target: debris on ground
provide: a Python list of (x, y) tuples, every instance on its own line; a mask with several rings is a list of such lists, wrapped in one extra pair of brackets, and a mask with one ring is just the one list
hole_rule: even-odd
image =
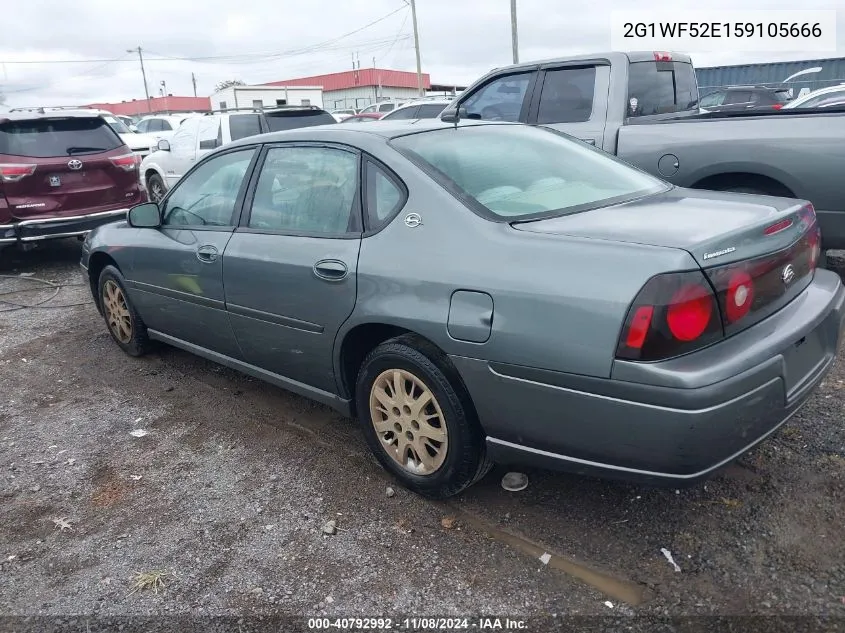
[(607, 607), (612, 609), (614, 606), (612, 602), (610, 601), (605, 601), (604, 604)]
[(144, 437), (149, 434), (147, 433), (149, 432), (144, 429), (136, 429), (128, 433), (132, 436), (136, 438), (140, 438)]
[(681, 568), (679, 566), (674, 560), (670, 551), (665, 548), (661, 548), (661, 552), (667, 560), (673, 567), (676, 572), (681, 572)]
[(388, 497), (392, 497), (395, 495), (395, 491), (392, 487), (388, 486), (385, 491), (386, 496)]
[(332, 535), (336, 534), (337, 530), (336, 520), (329, 520), (323, 525), (322, 530), (323, 534)]
[(551, 559), (551, 555), (548, 553), (543, 553), (539, 558), (539, 559), (545, 566), (549, 563)]
[(524, 473), (514, 472), (508, 472), (503, 476), (501, 483), (502, 488), (508, 491), (515, 492), (525, 490), (528, 486), (528, 477)]
[(441, 526), (445, 529), (451, 529), (455, 527), (456, 523), (456, 518), (452, 516), (448, 516), (441, 519)]
[(72, 529), (72, 525), (68, 522), (67, 517), (60, 517), (62, 518), (53, 519), (53, 522), (56, 528), (63, 532), (66, 529)]
[(167, 572), (158, 570), (147, 572), (135, 572), (135, 581), (133, 587), (132, 593), (145, 590), (151, 590), (157, 594), (159, 590), (164, 588), (163, 577), (167, 576)]

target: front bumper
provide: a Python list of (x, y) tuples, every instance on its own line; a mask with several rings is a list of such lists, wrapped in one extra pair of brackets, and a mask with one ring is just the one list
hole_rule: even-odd
[[(461, 357), (451, 357), (470, 393), (487, 437), (488, 452), (493, 460), (660, 485), (678, 486), (698, 482), (742, 455), (776, 431), (797, 412), (831, 368), (837, 352), (845, 315), (845, 290), (838, 276), (828, 271), (817, 271), (814, 281), (792, 303), (759, 324), (708, 349), (669, 362), (646, 364), (627, 364), (610, 379), (591, 378)], [(630, 379), (639, 374), (639, 383)], [(651, 376), (649, 385), (642, 378)]]
[(69, 217), (43, 218), (28, 220), (23, 220), (12, 224), (0, 225), (0, 244), (6, 243), (29, 242), (77, 236), (85, 234), (101, 225), (124, 219), (128, 212), (128, 208), (107, 211)]

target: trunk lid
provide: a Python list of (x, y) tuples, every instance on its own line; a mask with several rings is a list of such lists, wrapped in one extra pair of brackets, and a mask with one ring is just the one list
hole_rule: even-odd
[(512, 224), (514, 228), (524, 231), (634, 243), (687, 250), (702, 268), (756, 258), (784, 249), (797, 240), (808, 228), (799, 218), (808, 203), (790, 199), (733, 193), (674, 188), (669, 191), (630, 202), (564, 216)]
[(126, 206), (136, 201), (140, 194), (136, 159), (115, 132), (99, 117), (63, 117), (59, 116), (5, 121), (0, 121), (0, 194), (5, 198), (11, 217), (16, 220), (83, 215)]

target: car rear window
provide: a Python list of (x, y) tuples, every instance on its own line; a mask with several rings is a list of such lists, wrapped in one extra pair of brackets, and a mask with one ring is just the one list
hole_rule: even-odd
[(417, 113), (417, 118), (437, 118), (447, 106), (443, 104), (421, 104)]
[(0, 125), (0, 154), (41, 158), (87, 154), (113, 150), (121, 146), (124, 142), (101, 117), (73, 117), (71, 118), (42, 118), (29, 120), (7, 121)]
[(265, 115), (270, 131), (274, 132), (326, 124), (335, 124), (336, 120), (328, 112), (320, 110), (303, 110), (305, 111), (271, 112), (266, 112)]
[(680, 62), (647, 61), (629, 63), (628, 106), (626, 113), (628, 117), (644, 116), (697, 110), (699, 98), (696, 76), (692, 64)]
[(439, 182), (463, 199), (469, 198), (472, 206), (485, 215), (498, 219), (526, 219), (578, 212), (594, 207), (616, 203), (664, 190), (668, 185), (650, 175), (635, 169), (603, 151), (546, 128), (516, 125), (481, 125), (428, 131), (392, 139), (391, 144), (417, 162)]

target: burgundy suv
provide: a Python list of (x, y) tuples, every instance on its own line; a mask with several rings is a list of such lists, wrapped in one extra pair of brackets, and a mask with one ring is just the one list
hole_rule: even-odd
[(82, 235), (99, 225), (122, 219), (130, 206), (146, 201), (146, 195), (140, 184), (137, 158), (104, 119), (90, 112), (79, 111), (39, 112), (18, 112), (0, 113), (0, 245)]

